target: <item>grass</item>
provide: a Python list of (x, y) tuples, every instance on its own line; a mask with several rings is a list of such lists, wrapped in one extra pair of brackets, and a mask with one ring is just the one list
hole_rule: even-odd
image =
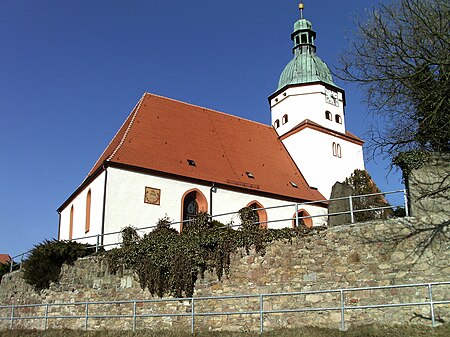
[[(336, 329), (332, 329), (312, 327), (289, 329), (281, 329), (267, 332), (262, 335), (265, 337), (401, 337), (405, 336), (410, 337), (422, 337), (426, 336), (443, 337), (450, 337), (450, 324), (447, 323), (433, 329), (427, 326), (405, 325), (400, 326), (372, 325), (352, 327), (347, 331), (343, 332)], [(0, 337), (192, 337), (191, 333), (185, 332), (159, 331), (139, 331), (135, 333), (122, 331), (92, 331), (86, 332), (82, 331), (70, 330), (26, 331), (14, 330), (12, 331), (0, 331)], [(198, 332), (193, 336), (200, 337), (254, 337), (261, 336), (257, 333), (236, 332)]]

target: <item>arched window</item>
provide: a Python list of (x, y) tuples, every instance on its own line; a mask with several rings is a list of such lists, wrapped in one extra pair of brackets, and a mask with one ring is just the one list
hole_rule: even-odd
[(277, 119), (274, 123), (274, 127), (275, 129), (279, 128), (280, 124), (280, 121)]
[(334, 142), (333, 141), (332, 148), (333, 156), (340, 158), (342, 157), (341, 148), (340, 144), (338, 144)]
[(342, 119), (340, 115), (336, 114), (335, 117), (336, 124), (337, 123), (342, 124)]
[[(208, 208), (207, 201), (205, 197), (202, 192), (197, 189), (193, 189), (186, 192), (185, 193), (182, 198), (182, 214), (181, 219), (186, 223), (194, 218), (198, 214), (203, 212), (207, 212)], [(183, 222), (180, 227), (180, 231), (182, 232)]]
[(69, 233), (69, 240), (72, 240), (73, 236), (73, 228), (74, 212), (74, 207), (72, 204), (70, 212)]
[(266, 229), (268, 228), (267, 221), (267, 213), (262, 204), (255, 200), (249, 203), (245, 206), (256, 210), (257, 219), (256, 219), (259, 224), (260, 229)]
[(312, 228), (313, 227), (313, 223), (312, 219), (307, 211), (303, 209), (302, 209), (298, 211), (298, 227), (296, 222), (297, 220), (296, 216), (294, 213), (293, 220), (293, 228), (300, 227), (304, 226), (308, 228)]
[(326, 111), (325, 114), (326, 119), (333, 121), (332, 120), (332, 113), (330, 111)]
[(87, 233), (90, 231), (90, 227), (91, 209), (91, 191), (89, 188), (86, 199), (86, 210), (85, 229), (85, 233)]
[(288, 116), (289, 115), (285, 114), (282, 119), (282, 124), (286, 124), (288, 121)]

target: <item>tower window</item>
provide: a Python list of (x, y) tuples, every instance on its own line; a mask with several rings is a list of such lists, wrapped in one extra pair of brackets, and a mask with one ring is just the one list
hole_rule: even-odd
[(333, 141), (332, 148), (333, 156), (340, 158), (342, 157), (341, 147), (340, 144), (338, 144), (334, 142)]
[(337, 123), (342, 124), (342, 119), (340, 115), (336, 114), (335, 117), (336, 124)]
[(333, 121), (332, 120), (332, 115), (330, 111), (326, 111), (325, 114), (326, 119)]
[(286, 124), (288, 121), (288, 116), (289, 115), (285, 114), (282, 119), (282, 124)]
[(296, 36), (295, 39), (295, 43), (297, 44), (301, 43), (300, 42), (299, 36)]
[(275, 129), (279, 128), (280, 124), (280, 121), (277, 119), (274, 123), (274, 127)]
[(305, 33), (304, 32), (301, 36), (302, 44), (304, 44), (308, 43), (307, 38), (307, 34)]

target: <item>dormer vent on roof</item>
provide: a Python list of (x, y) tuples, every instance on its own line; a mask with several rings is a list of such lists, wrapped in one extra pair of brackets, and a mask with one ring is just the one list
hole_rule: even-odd
[(249, 177), (247, 178), (255, 179), (255, 178), (252, 172), (246, 172), (246, 175)]
[(189, 166), (193, 166), (196, 167), (196, 165), (195, 161), (191, 159), (187, 159), (187, 161), (189, 165)]

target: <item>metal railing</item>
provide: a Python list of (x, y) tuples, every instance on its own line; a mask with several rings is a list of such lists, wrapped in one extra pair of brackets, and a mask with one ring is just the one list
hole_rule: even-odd
[[(403, 193), (403, 203), (401, 206), (405, 208), (405, 216), (409, 216), (408, 203), (406, 189), (392, 191), (360, 195), (329, 199), (319, 200), (301, 203), (293, 203), (263, 208), (256, 208), (253, 210), (257, 211), (286, 208), (293, 208), (294, 217), (288, 217), (269, 220), (258, 223), (266, 226), (270, 224), (274, 224), (282, 222), (293, 222), (296, 228), (300, 225), (303, 220), (310, 219), (336, 216), (350, 214), (350, 223), (355, 223), (355, 215), (362, 212), (377, 212), (395, 208), (401, 205), (389, 205), (360, 209), (356, 209), (354, 201), (360, 199), (381, 196), (385, 197), (388, 195)], [(304, 206), (313, 205), (324, 203), (328, 203), (343, 200), (348, 200), (348, 205), (349, 209), (345, 211), (312, 215), (304, 216), (299, 216), (299, 212)], [(96, 252), (101, 248), (103, 248), (120, 245), (121, 241), (120, 237), (121, 231), (114, 231), (100, 234), (85, 236), (78, 238), (74, 238), (70, 241), (85, 241), (94, 238), (96, 243), (90, 247), (95, 247)], [(10, 271), (17, 266), (21, 268), (23, 262), (30, 251), (12, 257), (10, 265)], [(225, 213), (210, 215), (211, 219), (216, 220), (228, 216), (235, 216), (239, 214), (239, 210)], [(146, 233), (156, 228), (156, 225), (136, 228), (138, 232)], [(101, 244), (105, 238), (111, 236), (117, 236), (117, 241), (105, 244)], [(168, 224), (172, 227), (189, 223), (192, 220), (185, 220)], [(238, 228), (242, 224), (232, 224), (227, 226), (233, 228)], [(20, 258), (20, 262), (15, 262), (16, 258)]]
[[(14, 329), (16, 322), (28, 320), (42, 321), (41, 326), (36, 322), (32, 327), (46, 330), (49, 326), (49, 321), (53, 320), (76, 319), (83, 320), (83, 330), (90, 330), (90, 320), (131, 319), (131, 330), (136, 331), (138, 321), (146, 318), (185, 317), (189, 319), (190, 331), (194, 334), (196, 326), (196, 320), (201, 317), (230, 316), (239, 315), (239, 320), (242, 324), (243, 315), (256, 316), (259, 323), (259, 332), (263, 333), (268, 316), (276, 314), (329, 312), (335, 311), (340, 313), (339, 329), (346, 330), (346, 315), (349, 311), (409, 307), (429, 307), (429, 318), (433, 327), (436, 326), (436, 320), (435, 306), (450, 305), (450, 282), (431, 282), (424, 283), (337, 289), (263, 294), (181, 298), (145, 300), (112, 301), (98, 302), (82, 302), (12, 305), (0, 306), (0, 312), (6, 312), (10, 314), (0, 316), (0, 321), (9, 322), (9, 329)], [(348, 296), (359, 292), (376, 291), (382, 291), (382, 299), (392, 298), (392, 294), (384, 294), (390, 290), (395, 289), (398, 297), (400, 295), (398, 289), (408, 289), (414, 290), (412, 295), (404, 302), (391, 303), (384, 301), (373, 304), (353, 305)], [(243, 299), (247, 305), (253, 299), (254, 309), (227, 311), (199, 311), (201, 301), (231, 301), (235, 299)], [(321, 307), (306, 306), (292, 307), (295, 302), (291, 297), (313, 295), (328, 295), (335, 295), (336, 305)], [(146, 304), (165, 303), (180, 302), (186, 310), (182, 312), (162, 312), (138, 313), (138, 306)], [(128, 305), (128, 311), (120, 314), (91, 314), (90, 309), (94, 306), (112, 306)], [(52, 315), (49, 310), (55, 307), (67, 308), (74, 307), (80, 307), (78, 314), (66, 315)], [(273, 299), (279, 299), (283, 297), (289, 297), (290, 301), (282, 301), (278, 303), (285, 304), (288, 308), (270, 309), (266, 304)], [(27, 312), (31, 308), (40, 308), (43, 313), (38, 315), (22, 315), (21, 311)], [(433, 300), (433, 289), (447, 287), (440, 295), (440, 300)], [(423, 292), (422, 299), (413, 300), (420, 296), (421, 288)], [(368, 296), (370, 300), (375, 301), (374, 296)], [(275, 327), (271, 323), (271, 329)]]

